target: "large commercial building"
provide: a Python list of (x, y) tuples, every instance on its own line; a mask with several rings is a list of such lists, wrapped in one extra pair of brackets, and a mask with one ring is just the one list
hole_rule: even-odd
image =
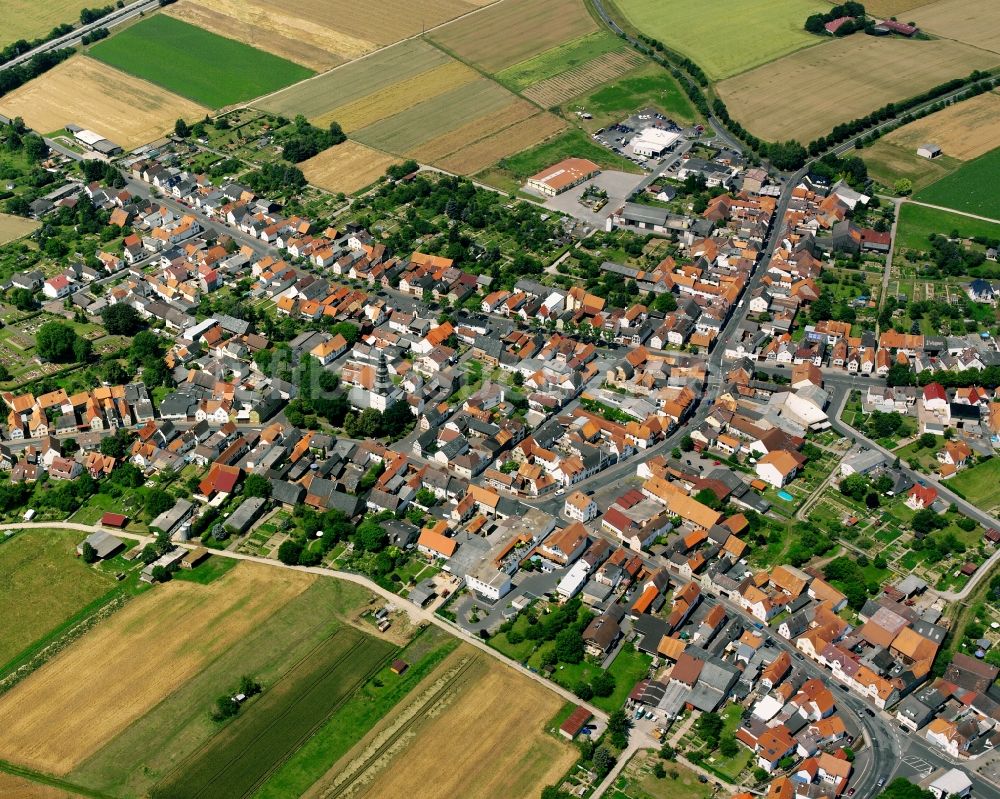
[(536, 191), (545, 196), (555, 196), (567, 190), (584, 182), (600, 173), (600, 167), (595, 163), (586, 159), (576, 158), (568, 158), (530, 177), (527, 181), (527, 187)]

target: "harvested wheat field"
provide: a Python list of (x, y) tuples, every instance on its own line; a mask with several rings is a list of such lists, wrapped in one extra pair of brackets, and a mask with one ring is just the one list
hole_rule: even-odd
[(521, 99), (516, 99), (509, 104), (489, 114), (485, 115), (434, 138), (412, 151), (412, 156), (422, 163), (432, 163), (465, 147), (472, 143), (509, 127), (538, 113), (537, 107)]
[(996, 2), (982, 2), (982, 0), (939, 0), (912, 11), (906, 15), (906, 21), (913, 21), (928, 32), (936, 35), (953, 39), (985, 49), (1000, 53), (1000, 5)]
[(487, 72), (496, 72), (564, 43), (581, 37), (597, 29), (584, 4), (576, 0), (503, 0), (488, 9), (430, 32), (429, 37), (457, 55), (463, 60), (475, 64)]
[[(947, 40), (911, 40), (862, 36), (843, 38), (803, 50), (720, 83), (717, 87), (731, 114), (757, 136), (770, 140), (796, 139), (804, 143), (829, 132), (836, 125), (867, 114), (889, 102), (908, 98), (952, 78), (966, 75), (976, 69), (989, 69), (1000, 63), (1000, 56)], [(823, 87), (811, 94), (810, 103), (802, 102), (800, 94), (789, 87)]]
[(438, 161), (442, 168), (459, 174), (470, 175), (478, 172), (506, 157), (527, 149), (560, 132), (566, 128), (566, 123), (561, 119), (549, 113), (540, 113), (494, 134), (474, 142)]
[(928, 141), (940, 146), (944, 154), (963, 160), (970, 160), (1000, 146), (1000, 93), (993, 91), (952, 105), (938, 112), (900, 127), (884, 137), (884, 141), (913, 150)]
[(294, 16), (272, 4), (268, 7), (261, 7), (236, 0), (183, 0), (165, 9), (165, 13), (214, 33), (242, 42), (320, 72), (371, 51), (375, 46), (373, 42), (356, 39)]
[(87, 0), (4, 0), (2, 5), (4, 24), (0, 30), (0, 48), (20, 39), (32, 40), (46, 35), (55, 27), (63, 23), (78, 23), (80, 10), (94, 4)]
[(16, 797), (16, 799), (75, 799), (80, 795), (68, 792), (51, 786), (33, 782), (20, 777), (0, 772), (0, 797)]
[(332, 109), (355, 102), (434, 68), (451, 63), (452, 59), (436, 48), (420, 40), (411, 40), (383, 50), (368, 57), (344, 65), (266, 97), (255, 104), (258, 108), (291, 117), (301, 113), (313, 121), (329, 113)]
[(0, 245), (24, 237), (39, 227), (39, 223), (29, 219), (4, 213), (0, 213)]
[[(561, 708), (563, 701), (554, 693), (464, 644), (441, 663), (411, 694), (409, 699), (384, 720), (304, 795), (310, 799), (324, 799), (335, 796), (367, 797), (418, 796), (422, 799), (485, 799), (499, 795), (514, 799), (537, 797), (542, 786), (557, 781), (578, 755), (575, 748), (546, 733), (545, 726)], [(441, 741), (462, 742), (450, 751), (447, 769), (440, 768)]]
[(311, 584), (315, 577), (248, 564), (242, 564), (208, 585), (174, 581), (142, 594), (0, 698), (0, 725), (5, 730), (0, 742), (0, 758), (62, 776), (148, 711)]
[(19, 116), (33, 129), (46, 132), (62, 129), (68, 122), (91, 129), (128, 150), (157, 138), (173, 127), (176, 118), (198, 119), (204, 116), (207, 109), (143, 80), (128, 75), (88, 57), (75, 56), (0, 99), (0, 114), (13, 118)]
[(334, 119), (349, 133), (380, 121), (420, 103), (467, 84), (479, 78), (478, 73), (458, 61), (450, 61), (439, 66), (389, 86), (377, 92), (344, 105), (336, 107), (314, 119), (314, 123), (325, 128)]
[(352, 140), (348, 140), (317, 155), (299, 164), (307, 180), (312, 184), (333, 192), (353, 193), (372, 184), (381, 177), (389, 166), (401, 162), (392, 155), (373, 149)]
[[(870, 15), (883, 18), (903, 15), (910, 11), (925, 5), (935, 0), (870, 0), (865, 5), (866, 12)], [(905, 18), (900, 21), (907, 21)]]
[(545, 108), (557, 106), (600, 85), (611, 82), (643, 63), (645, 59), (633, 50), (629, 49), (606, 54), (578, 67), (541, 81), (522, 91), (522, 95)]

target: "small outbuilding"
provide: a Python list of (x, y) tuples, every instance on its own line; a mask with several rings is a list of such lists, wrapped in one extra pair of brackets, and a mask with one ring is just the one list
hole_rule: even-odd
[(111, 527), (117, 529), (122, 529), (127, 525), (128, 517), (122, 514), (110, 512), (105, 512), (101, 519), (101, 525), (105, 527)]
[(207, 559), (210, 554), (207, 548), (203, 547), (198, 547), (187, 552), (182, 559), (180, 563), (180, 567), (186, 569), (192, 569)]
[(929, 143), (921, 145), (917, 148), (916, 153), (918, 156), (930, 159), (936, 158), (942, 154), (941, 147), (935, 144)]
[(583, 706), (577, 706), (567, 719), (560, 725), (560, 734), (570, 740), (575, 739), (591, 719), (593, 714)]
[(401, 675), (405, 673), (409, 669), (409, 664), (405, 661), (401, 659), (395, 659), (391, 665), (390, 669), (394, 674)]

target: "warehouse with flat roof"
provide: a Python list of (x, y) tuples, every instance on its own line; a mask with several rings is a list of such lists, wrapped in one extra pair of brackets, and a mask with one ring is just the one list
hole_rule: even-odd
[(536, 191), (545, 196), (555, 196), (590, 179), (601, 172), (599, 165), (587, 159), (575, 158), (567, 158), (532, 176), (527, 181), (527, 187)]

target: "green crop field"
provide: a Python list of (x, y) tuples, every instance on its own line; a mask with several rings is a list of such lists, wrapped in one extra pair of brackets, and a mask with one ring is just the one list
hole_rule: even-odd
[(0, 666), (7, 663), (34, 642), (113, 589), (115, 582), (111, 576), (85, 564), (76, 557), (75, 548), (84, 534), (53, 529), (22, 532), (0, 543), (0, 602), (7, 621), (0, 630)]
[(654, 64), (648, 64), (629, 73), (617, 80), (598, 89), (588, 96), (576, 99), (566, 106), (568, 110), (583, 109), (594, 115), (593, 128), (602, 127), (646, 106), (655, 106), (668, 116), (682, 122), (694, 122), (697, 117), (695, 110), (675, 79), (663, 68)]
[(607, 53), (623, 50), (626, 45), (621, 39), (603, 31), (589, 34), (583, 37), (565, 43), (505, 69), (495, 75), (496, 79), (515, 90), (523, 89), (540, 81), (570, 70)]
[(218, 108), (264, 95), (315, 74), (307, 68), (233, 40), (222, 37), (171, 17), (155, 15), (90, 48), (89, 54), (96, 59), (211, 108)]
[(904, 202), (901, 209), (895, 245), (899, 249), (927, 250), (929, 246), (928, 237), (933, 233), (949, 235), (956, 230), (961, 237), (968, 238), (979, 236), (991, 239), (1000, 239), (1000, 225), (944, 211)]
[(802, 26), (810, 14), (828, 10), (830, 5), (816, 0), (747, 0), (737, 6), (726, 0), (705, 0), (695, 3), (684, 0), (613, 0), (621, 17), (641, 32), (660, 41), (665, 45), (691, 58), (713, 79), (726, 78), (775, 60), (794, 51), (823, 42), (824, 38), (806, 32)]
[(212, 797), (216, 799), (238, 799), (253, 792), (386, 661), (397, 648), (383, 640), (368, 636), (353, 628), (344, 627), (313, 650), (224, 729), (190, 761), (184, 763), (152, 792), (152, 796), (179, 799), (186, 797)]
[(1000, 219), (1000, 191), (996, 188), (1000, 182), (1000, 148), (997, 148), (965, 164), (953, 173), (930, 185), (916, 194), (914, 199), (996, 219)]

